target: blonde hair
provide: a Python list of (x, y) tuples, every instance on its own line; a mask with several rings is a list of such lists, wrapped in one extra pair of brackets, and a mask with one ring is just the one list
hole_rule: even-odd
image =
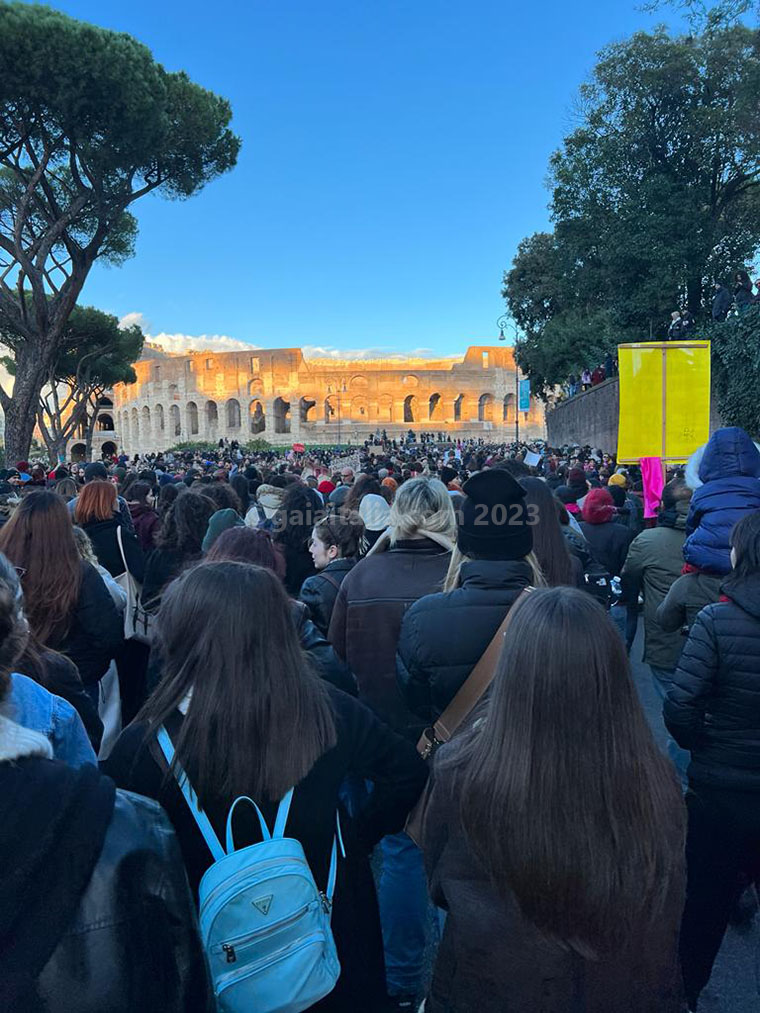
[(98, 566), (98, 561), (88, 534), (80, 527), (74, 524), (73, 528), (74, 538), (77, 550), (81, 558), (89, 562), (96, 567)]
[(440, 480), (422, 476), (407, 480), (399, 487), (390, 510), (391, 545), (402, 539), (415, 537), (425, 533), (440, 534), (454, 543), (456, 536), (456, 517), (451, 497), (445, 486)]
[[(442, 588), (444, 592), (448, 592), (460, 586), (460, 573), (462, 565), (473, 560), (465, 554), (456, 546), (452, 553), (448, 570)], [(522, 559), (531, 567), (532, 573), (531, 585), (535, 587), (546, 587), (547, 583), (535, 553), (531, 551)]]

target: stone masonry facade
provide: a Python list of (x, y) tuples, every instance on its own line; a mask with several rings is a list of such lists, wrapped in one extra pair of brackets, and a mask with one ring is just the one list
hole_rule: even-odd
[[(518, 379), (511, 347), (471, 346), (462, 358), (365, 360), (306, 359), (299, 348), (222, 352), (202, 351), (184, 355), (149, 354), (135, 364), (137, 382), (113, 389), (114, 441), (127, 453), (159, 451), (183, 442), (263, 439), (274, 445), (361, 443), (383, 428), (393, 437), (409, 432), (445, 432), (449, 438), (480, 436), (492, 442), (514, 440)], [(520, 438), (544, 437), (544, 407), (533, 398), (529, 412), (519, 412)]]

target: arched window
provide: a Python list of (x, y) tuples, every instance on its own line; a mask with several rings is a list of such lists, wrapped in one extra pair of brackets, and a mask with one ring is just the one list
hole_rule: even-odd
[(233, 430), (238, 430), (241, 426), (241, 410), (239, 401), (236, 399), (229, 399), (226, 404), (227, 424), (227, 428)]
[(414, 423), (417, 419), (417, 399), (415, 395), (409, 394), (404, 401), (404, 423)]
[(389, 423), (393, 421), (393, 398), (389, 395), (385, 394), (380, 396), (378, 400), (378, 422), (384, 422)]
[(251, 434), (257, 434), (265, 431), (266, 419), (264, 409), (262, 403), (258, 400), (253, 400), (249, 406), (249, 421)]
[(508, 393), (503, 400), (503, 423), (514, 423), (515, 419), (514, 410), (514, 393)]
[(313, 422), (315, 421), (315, 417), (316, 399), (305, 397), (301, 397), (299, 404), (299, 418), (302, 423)]
[(489, 393), (485, 393), (480, 396), (478, 404), (478, 420), (482, 422), (493, 422), (493, 416), (494, 396)]
[(156, 422), (159, 432), (164, 432), (165, 427), (164, 410), (163, 406), (161, 404), (157, 404), (155, 410), (156, 418)]
[(151, 435), (151, 416), (150, 409), (147, 405), (142, 408), (142, 420), (141, 424), (142, 428), (142, 435), (143, 439), (149, 439)]
[(105, 413), (101, 415), (99, 412), (97, 420), (97, 426), (99, 431), (113, 431), (114, 427), (113, 416)]
[(207, 426), (211, 429), (216, 427), (218, 420), (218, 410), (216, 402), (212, 401), (207, 401), (205, 409)]
[(433, 393), (429, 399), (429, 421), (439, 421), (441, 417), (441, 395), (438, 393)]
[(133, 407), (131, 414), (131, 434), (134, 451), (139, 451), (140, 447), (138, 446), (140, 439), (140, 429), (138, 411), (136, 407)]
[(290, 433), (291, 429), (290, 410), (290, 403), (281, 397), (277, 397), (273, 404), (275, 427), (275, 433)]
[(454, 402), (454, 422), (460, 422), (464, 420), (465, 412), (465, 395), (460, 393)]
[(192, 401), (187, 403), (187, 427), (190, 435), (197, 435), (199, 431), (198, 416), (198, 411), (197, 404)]
[(178, 404), (172, 404), (169, 408), (170, 434), (178, 438), (181, 434), (181, 429), (180, 410)]

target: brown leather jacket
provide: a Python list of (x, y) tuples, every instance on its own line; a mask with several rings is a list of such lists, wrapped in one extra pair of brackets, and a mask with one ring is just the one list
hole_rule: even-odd
[(450, 561), (450, 553), (431, 539), (399, 540), (393, 548), (375, 553), (359, 562), (344, 579), (336, 600), (328, 636), (338, 655), (345, 660), (357, 678), (360, 699), (396, 731), (414, 736), (422, 723), (407, 708), (397, 688), (396, 675), (396, 653), (402, 619), (407, 609), (422, 596), (441, 590)]

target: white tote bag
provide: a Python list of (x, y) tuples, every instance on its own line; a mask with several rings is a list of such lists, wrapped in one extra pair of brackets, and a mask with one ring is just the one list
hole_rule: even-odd
[(116, 528), (117, 541), (125, 571), (114, 579), (127, 594), (127, 602), (124, 617), (124, 633), (125, 639), (134, 639), (147, 644), (151, 643), (150, 628), (152, 616), (140, 604), (140, 587), (129, 572), (123, 546), (121, 525)]

